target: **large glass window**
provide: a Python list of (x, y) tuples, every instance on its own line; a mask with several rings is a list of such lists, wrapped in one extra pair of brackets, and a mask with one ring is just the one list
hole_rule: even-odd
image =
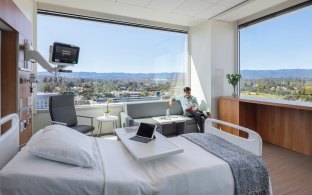
[(57, 16), (38, 14), (37, 29), (38, 51), (47, 59), (49, 59), (49, 47), (55, 42), (61, 42), (75, 45), (80, 47), (79, 63), (73, 67), (69, 67), (74, 73), (61, 73), (57, 80), (38, 65), (38, 77), (39, 81), (37, 97), (37, 107), (43, 109), (47, 107), (46, 100), (51, 95), (59, 93), (70, 92), (75, 94), (75, 99), (77, 104), (97, 104), (106, 103), (109, 97), (115, 102), (146, 100), (165, 98), (180, 92), (187, 83), (188, 58), (187, 49), (188, 37), (186, 33), (182, 33), (106, 23), (102, 22)]
[(298, 101), (312, 102), (312, 22), (312, 6), (308, 6), (258, 23), (239, 29), (240, 41), (240, 72), (242, 76), (240, 84), (240, 95), (274, 99)]

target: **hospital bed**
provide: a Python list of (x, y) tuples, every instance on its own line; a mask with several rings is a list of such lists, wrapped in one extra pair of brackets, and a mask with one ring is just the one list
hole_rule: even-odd
[[(12, 122), (11, 128), (0, 137), (0, 195), (13, 194), (90, 194), (94, 195), (98, 194), (117, 195), (128, 194), (126, 195), (155, 194), (168, 194), (172, 195), (179, 194), (219, 194), (230, 195), (235, 193), (234, 181), (230, 166), (225, 161), (206, 151), (181, 136), (170, 138), (173, 143), (184, 149), (183, 153), (159, 159), (143, 162), (137, 161), (127, 150), (121, 142), (107, 139), (90, 137), (94, 143), (94, 157), (96, 162), (96, 166), (92, 168), (84, 168), (70, 165), (48, 160), (35, 156), (27, 151), (27, 145), (18, 152), (19, 135), (18, 118), (16, 113), (0, 119), (0, 125), (11, 120)], [(262, 141), (260, 136), (255, 132), (239, 126), (213, 119), (207, 119), (205, 122), (205, 133), (213, 134), (249, 151), (258, 156), (262, 156)], [(235, 136), (224, 132), (214, 127), (213, 123), (217, 123), (239, 129), (248, 133), (249, 135), (248, 139)], [(30, 141), (39, 137), (42, 130), (34, 134)], [(270, 186), (270, 192), (272, 195), (271, 184)]]

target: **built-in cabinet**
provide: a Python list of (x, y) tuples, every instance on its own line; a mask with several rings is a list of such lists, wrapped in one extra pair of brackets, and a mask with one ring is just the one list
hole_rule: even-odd
[[(22, 13), (12, 0), (0, 0), (0, 17), (1, 39), (1, 113), (1, 117), (5, 116), (12, 113), (18, 113), (20, 117), (20, 145), (28, 141), (32, 134), (32, 94), (30, 90), (31, 85), (29, 81), (30, 75), (32, 73), (32, 69), (24, 60), (24, 44), (25, 40), (32, 41), (32, 24)], [(9, 128), (10, 124), (4, 124), (1, 128), (1, 133), (4, 133)]]
[[(258, 132), (264, 141), (276, 145), (307, 155), (312, 156), (312, 107), (301, 105), (289, 104), (277, 102), (272, 102), (261, 100), (226, 97), (225, 97), (219, 97), (219, 119), (245, 127)], [(225, 131), (244, 137), (249, 136), (237, 130), (221, 126), (220, 128)]]

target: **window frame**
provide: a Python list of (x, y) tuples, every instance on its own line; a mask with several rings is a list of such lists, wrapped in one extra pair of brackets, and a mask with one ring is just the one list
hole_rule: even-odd
[(87, 20), (96, 22), (100, 22), (114, 24), (129, 26), (143, 28), (158, 30), (173, 32), (180, 33), (188, 34), (188, 32), (187, 30), (179, 29), (172, 28), (159, 26), (153, 25), (143, 24), (131, 22), (124, 21), (97, 17), (80, 15), (76, 14), (67, 13), (54, 11), (43, 9), (37, 9), (37, 14), (47, 15), (54, 16), (71, 18), (76, 19)]

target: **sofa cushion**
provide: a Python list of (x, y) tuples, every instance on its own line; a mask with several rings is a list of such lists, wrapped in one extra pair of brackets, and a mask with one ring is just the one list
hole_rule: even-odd
[(196, 124), (196, 121), (194, 117), (186, 117), (184, 116), (185, 121), (187, 125), (190, 124)]
[(134, 122), (137, 123), (142, 123), (140, 122), (145, 123), (157, 125), (160, 124), (158, 122), (150, 117), (146, 118), (134, 119)]
[(166, 112), (166, 109), (170, 109), (170, 114), (173, 115), (182, 115), (183, 113), (182, 107), (179, 101), (174, 101), (172, 106), (170, 107), (169, 108), (168, 101), (160, 100), (158, 101), (138, 102), (133, 102), (125, 103), (124, 106), (124, 110), (128, 115), (134, 119), (140, 118), (144, 118), (160, 116), (165, 116)]
[(157, 126), (156, 130), (159, 131), (160, 131), (161, 127), (161, 126), (157, 121), (150, 117), (147, 118), (133, 119), (134, 123), (134, 125), (139, 125), (139, 123), (145, 123), (157, 125)]

